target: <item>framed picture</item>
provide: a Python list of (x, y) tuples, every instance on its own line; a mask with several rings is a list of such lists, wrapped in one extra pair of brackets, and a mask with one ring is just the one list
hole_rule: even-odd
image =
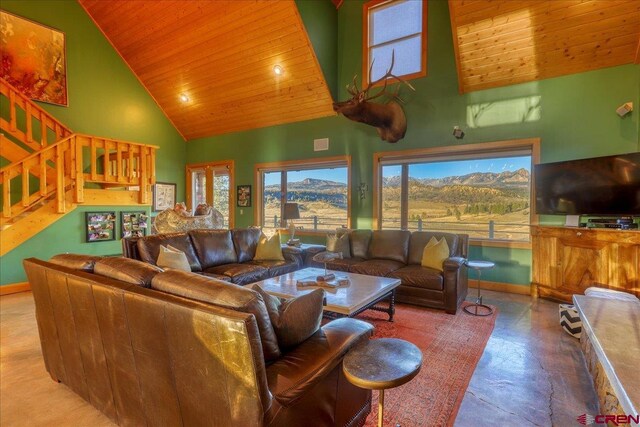
[(251, 185), (237, 185), (237, 207), (251, 207)]
[(176, 183), (165, 183), (157, 182), (153, 187), (153, 212), (162, 211), (174, 207), (176, 202)]
[(147, 234), (148, 224), (148, 214), (144, 211), (121, 211), (120, 216), (121, 232), (122, 238), (135, 237), (142, 237)]
[(0, 49), (2, 53), (2, 62), (0, 70), (0, 76), (25, 95), (34, 100), (65, 106), (68, 106), (67, 92), (66, 57), (65, 36), (63, 32), (0, 10)]
[(94, 242), (115, 240), (115, 221), (116, 219), (115, 212), (111, 211), (104, 212), (85, 212), (86, 226), (86, 242)]

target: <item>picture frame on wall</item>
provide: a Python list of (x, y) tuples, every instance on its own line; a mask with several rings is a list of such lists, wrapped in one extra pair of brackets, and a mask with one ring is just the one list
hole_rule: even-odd
[(251, 185), (237, 185), (237, 207), (251, 207), (251, 196), (252, 198), (251, 189)]
[(173, 208), (176, 203), (176, 183), (168, 183), (158, 182), (152, 187), (153, 199), (153, 203), (152, 208), (154, 212), (162, 211), (168, 209)]
[(0, 39), (0, 49), (2, 53), (2, 63), (0, 67), (0, 76), (22, 93), (31, 99), (42, 102), (64, 106), (68, 106), (66, 48), (65, 34), (58, 30), (7, 12), (3, 10), (0, 14), (0, 31), (3, 35)]
[(115, 211), (99, 211), (95, 212), (85, 212), (86, 234), (86, 242), (91, 243), (103, 241), (110, 241), (115, 240), (115, 226), (116, 216)]
[(143, 237), (147, 234), (148, 226), (148, 214), (144, 211), (121, 211), (120, 214), (121, 234), (122, 238), (137, 237)]

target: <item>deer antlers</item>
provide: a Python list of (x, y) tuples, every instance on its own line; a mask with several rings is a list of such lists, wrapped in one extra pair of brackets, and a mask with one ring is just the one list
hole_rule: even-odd
[[(389, 79), (394, 79), (410, 88), (410, 89), (415, 91), (415, 88), (408, 82), (392, 73), (395, 61), (395, 52), (393, 49), (392, 54), (391, 63), (386, 73), (380, 78), (373, 82), (370, 81), (366, 88), (361, 91), (358, 89), (356, 80), (358, 75), (354, 75), (352, 84), (346, 86), (346, 91), (354, 97), (358, 97), (362, 101), (368, 101), (379, 97), (383, 95), (387, 95), (401, 102), (403, 102), (399, 95), (400, 86), (398, 86), (395, 93), (389, 95), (386, 91)], [(384, 81), (384, 85), (380, 91), (374, 95), (369, 96), (369, 90), (382, 81)], [(372, 70), (375, 61), (375, 57), (370, 64), (368, 75), (370, 80), (372, 74)]]

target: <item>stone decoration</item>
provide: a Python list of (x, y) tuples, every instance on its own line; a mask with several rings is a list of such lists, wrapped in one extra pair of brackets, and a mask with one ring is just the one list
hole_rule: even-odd
[(153, 226), (154, 232), (157, 233), (183, 232), (196, 229), (220, 229), (224, 227), (224, 219), (222, 215), (218, 210), (211, 208), (209, 214), (197, 216), (186, 216), (172, 209), (167, 209), (159, 213), (156, 217)]

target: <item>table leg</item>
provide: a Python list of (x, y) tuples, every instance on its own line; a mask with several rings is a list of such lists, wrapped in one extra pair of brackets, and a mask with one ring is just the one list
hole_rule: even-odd
[(384, 407), (384, 389), (379, 390), (379, 399), (378, 404), (379, 402), (378, 419), (378, 427), (383, 427)]
[(389, 305), (389, 322), (393, 322), (393, 318), (395, 313), (395, 295), (396, 291), (394, 288), (391, 293)]

